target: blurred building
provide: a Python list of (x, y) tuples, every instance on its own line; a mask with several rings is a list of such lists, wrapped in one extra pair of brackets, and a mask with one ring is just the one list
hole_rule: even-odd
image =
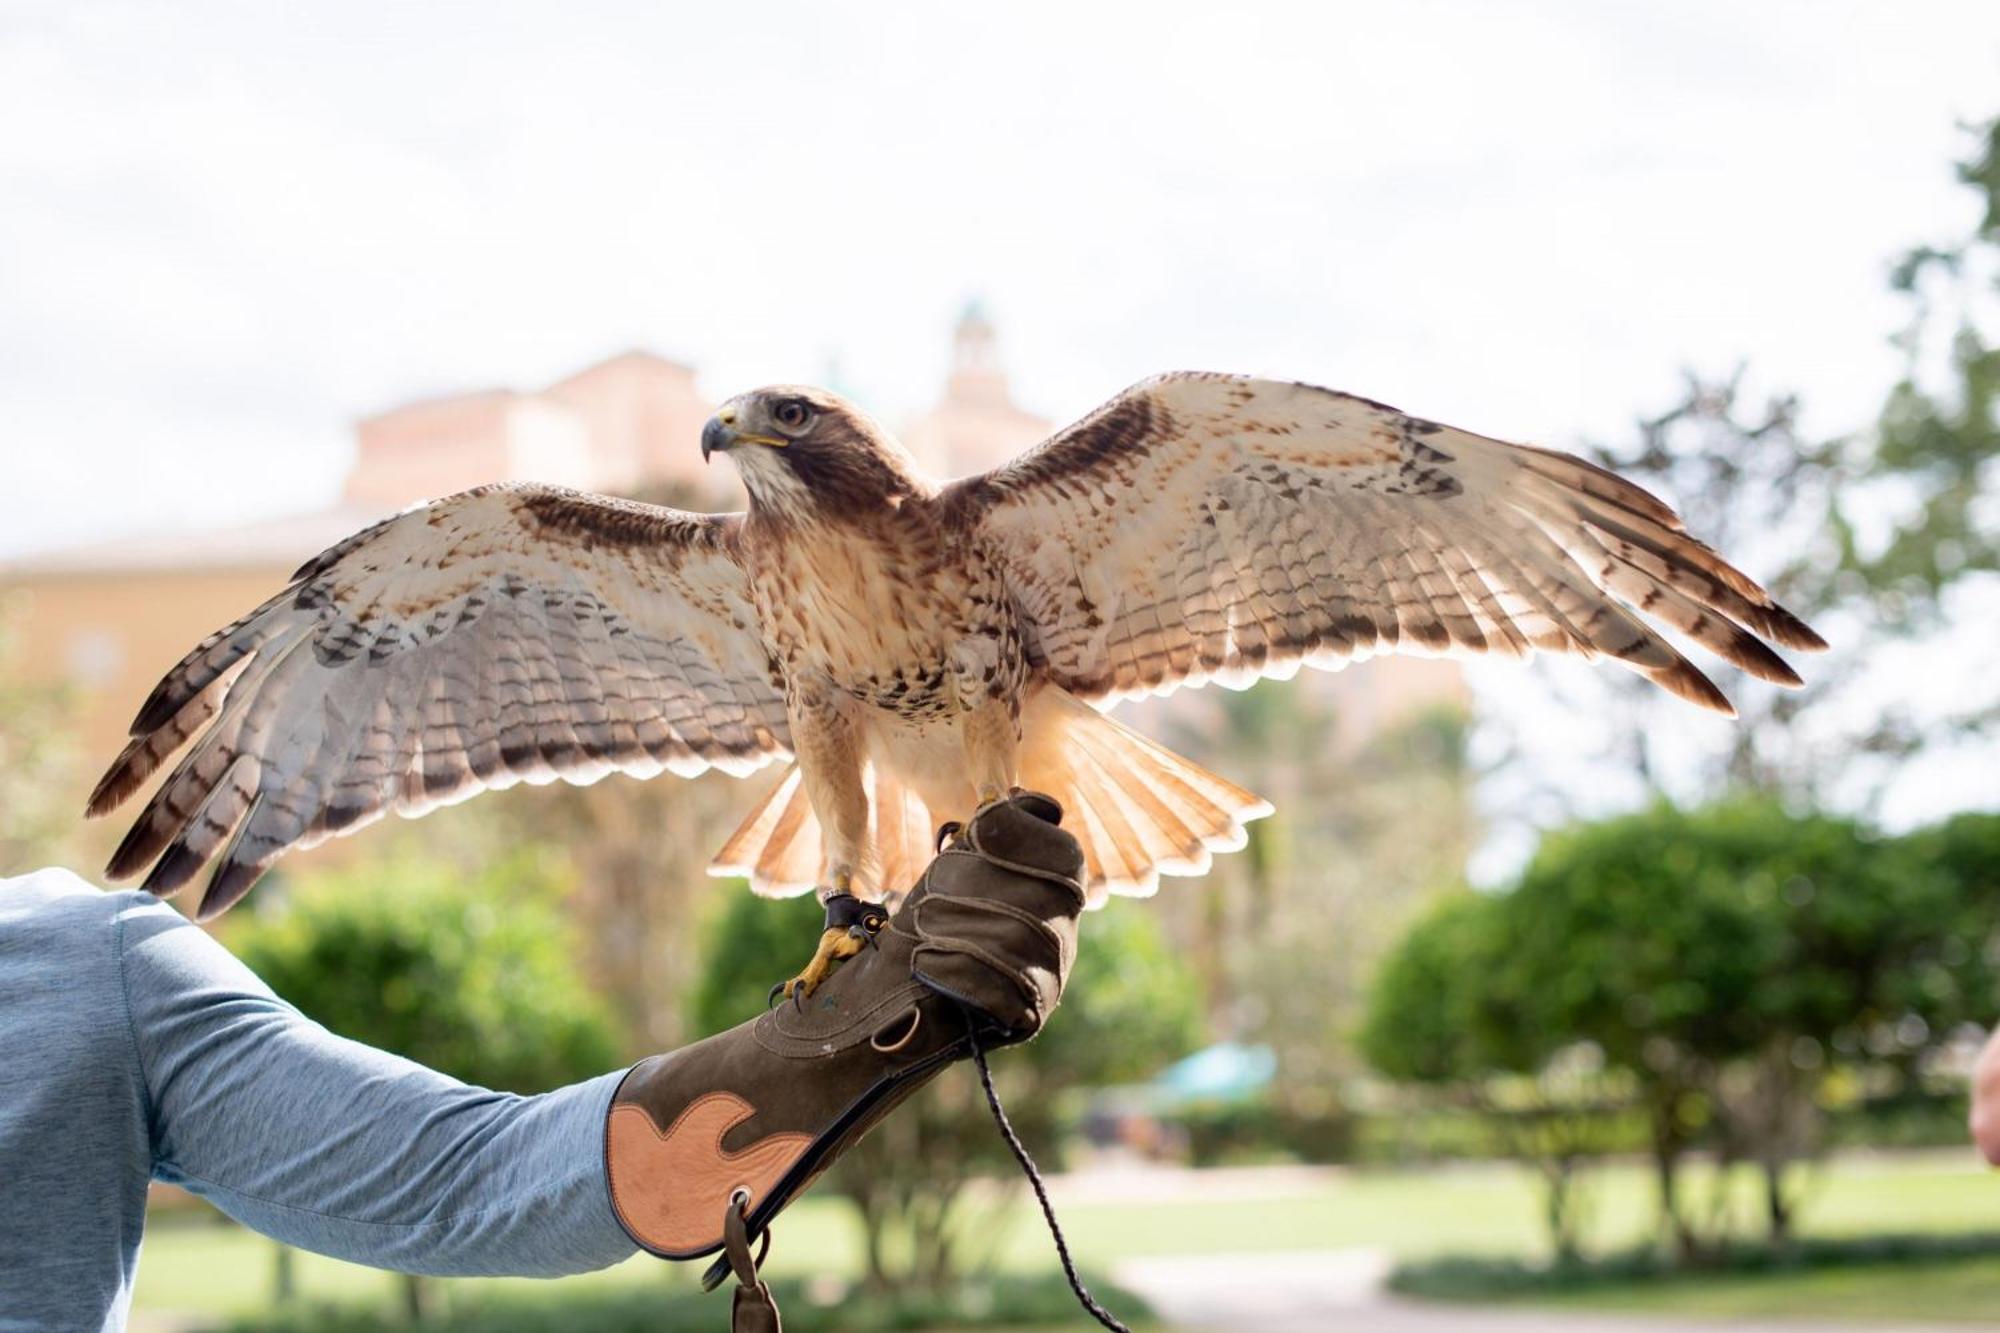
[[(636, 349), (595, 364), (538, 390), (491, 389), (427, 399), (388, 409), (357, 422), (355, 460), (337, 503), (322, 511), (197, 534), (129, 538), (0, 563), (0, 591), (28, 672), (74, 685), (79, 740), (93, 769), (122, 746), (130, 719), (157, 679), (202, 636), (265, 600), (307, 558), (368, 524), (418, 501), (495, 480), (535, 480), (722, 510), (741, 505), (740, 486), (730, 469), (703, 467), (696, 442), (712, 407), (690, 366)], [(1015, 403), (991, 319), (974, 303), (956, 325), (943, 390), (933, 405), (902, 424), (903, 437), (924, 465), (939, 476), (963, 475), (998, 465), (1049, 435), (1054, 424)], [(1465, 698), (1458, 669), (1450, 663), (1398, 659), (1392, 666), (1366, 665), (1331, 676), (1309, 673), (1310, 688), (1337, 707), (1343, 741), (1357, 741), (1416, 708)]]
[(597, 363), (538, 391), (492, 390), (427, 399), (394, 408), (358, 422), (356, 459), (343, 491), (345, 502), (392, 512), (414, 502), (497, 480), (533, 480), (602, 492), (625, 493), (645, 487), (682, 485), (696, 492), (712, 489), (725, 499), (727, 483), (704, 467), (697, 447), (701, 428), (713, 408), (696, 387), (694, 368), (636, 349)]
[(901, 439), (932, 474), (945, 479), (993, 469), (1048, 436), (1058, 424), (1015, 405), (999, 351), (997, 331), (979, 302), (969, 303), (953, 333), (951, 361), (941, 397), (933, 407), (903, 424)]
[(29, 672), (67, 679), (75, 688), (81, 742), (94, 763), (115, 753), (139, 704), (159, 677), (202, 636), (265, 600), (307, 558), (367, 525), (418, 501), (498, 480), (537, 480), (603, 491), (662, 490), (719, 508), (736, 504), (734, 478), (702, 466), (697, 441), (712, 405), (700, 394), (692, 367), (642, 351), (628, 351), (537, 390), (494, 389), (432, 398), (392, 408), (356, 423), (356, 455), (338, 502), (322, 511), (196, 534), (134, 537), (0, 563), (0, 591)]

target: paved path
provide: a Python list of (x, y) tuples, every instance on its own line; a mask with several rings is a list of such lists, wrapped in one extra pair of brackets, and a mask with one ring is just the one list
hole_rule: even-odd
[(1966, 1325), (1881, 1324), (1806, 1320), (1710, 1320), (1656, 1316), (1508, 1308), (1497, 1310), (1403, 1300), (1381, 1287), (1394, 1261), (1386, 1250), (1365, 1248), (1271, 1254), (1164, 1256), (1115, 1264), (1112, 1275), (1121, 1285), (1141, 1295), (1174, 1327), (1211, 1333), (1541, 1333), (1863, 1333), (1965, 1333)]

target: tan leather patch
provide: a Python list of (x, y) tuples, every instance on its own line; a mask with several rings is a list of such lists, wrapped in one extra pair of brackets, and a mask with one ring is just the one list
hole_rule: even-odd
[(724, 1151), (721, 1140), (731, 1127), (755, 1113), (755, 1106), (729, 1092), (714, 1092), (691, 1102), (663, 1134), (644, 1108), (631, 1102), (614, 1105), (607, 1119), (607, 1154), (614, 1207), (626, 1228), (653, 1250), (678, 1253), (702, 1252), (721, 1243), (724, 1212), (735, 1189), (748, 1189), (752, 1207), (811, 1144), (811, 1135), (794, 1132), (772, 1134), (734, 1153)]

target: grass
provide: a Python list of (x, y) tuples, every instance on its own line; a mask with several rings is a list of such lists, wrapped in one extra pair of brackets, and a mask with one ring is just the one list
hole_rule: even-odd
[(1756, 1244), (1731, 1245), (1695, 1270), (1673, 1268), (1653, 1245), (1558, 1266), (1458, 1256), (1404, 1263), (1390, 1278), (1391, 1287), (1404, 1295), (1480, 1308), (1507, 1304), (1735, 1317), (1802, 1316), (1990, 1321), (2000, 1304), (2000, 1231), (1807, 1238), (1778, 1253)]
[[(1009, 1328), (1047, 1330), (1082, 1318), (1061, 1276), (968, 1282), (945, 1296), (884, 1299), (861, 1293), (814, 1291), (814, 1284), (781, 1279), (771, 1285), (791, 1333), (916, 1333), (974, 1323), (987, 1333)], [(665, 1329), (713, 1329), (730, 1302), (727, 1294), (704, 1295), (691, 1289), (674, 1292), (635, 1287), (526, 1297), (504, 1293), (465, 1294), (425, 1320), (425, 1327), (440, 1333), (655, 1333)], [(299, 1304), (227, 1325), (228, 1333), (404, 1333), (409, 1326), (399, 1314), (346, 1303), (334, 1305)], [(1097, 1283), (1114, 1305), (1129, 1311), (1143, 1308), (1138, 1299), (1100, 1278)]]
[[(1424, 1171), (1351, 1171), (1319, 1178), (1308, 1187), (1244, 1198), (1220, 1176), (1189, 1175), (1179, 1198), (1131, 1203), (1076, 1199), (1059, 1207), (1079, 1261), (1102, 1271), (1127, 1257), (1382, 1246), (1404, 1261), (1451, 1253), (1532, 1259), (1543, 1257), (1537, 1197), (1525, 1173), (1499, 1164)], [(1635, 1284), (1537, 1299), (1567, 1306), (1731, 1315), (1887, 1311), (1915, 1319), (1918, 1297), (1932, 1319), (1968, 1311), (2000, 1322), (2000, 1261), (1981, 1258), (1926, 1266), (1779, 1273), (1678, 1284)], [(1822, 1172), (1806, 1208), (1804, 1234), (1828, 1238), (1888, 1232), (1943, 1233), (1989, 1230), (2000, 1220), (2000, 1181), (1977, 1167), (1969, 1152), (1841, 1159)], [(141, 1313), (211, 1321), (264, 1308), (272, 1288), (272, 1243), (231, 1226), (181, 1224), (148, 1230), (134, 1308)], [(860, 1271), (860, 1234), (844, 1204), (808, 1198), (779, 1219), (769, 1272), (776, 1277), (848, 1276)], [(1653, 1203), (1648, 1175), (1637, 1165), (1602, 1170), (1592, 1187), (1591, 1244), (1602, 1251), (1637, 1244), (1650, 1233)], [(549, 1283), (523, 1280), (462, 1280), (448, 1287), (484, 1296), (513, 1290), (540, 1295), (638, 1289), (677, 1292), (691, 1287), (698, 1267), (637, 1259), (603, 1272)], [(301, 1253), (296, 1260), (299, 1291), (308, 1298), (390, 1305), (397, 1291), (392, 1276)], [(1051, 1243), (1032, 1208), (1017, 1208), (985, 1232), (1002, 1270), (1040, 1274), (1056, 1269)], [(1754, 1217), (1753, 1181), (1745, 1174), (1731, 1193), (1745, 1219)]]
[(2000, 1318), (2000, 1255), (1977, 1258), (1743, 1274), (1704, 1275), (1700, 1280), (1627, 1284), (1537, 1297), (1531, 1303), (1540, 1308), (1609, 1311), (1737, 1320), (1768, 1318), (1819, 1318), (1860, 1323), (1958, 1322), (1991, 1328)]

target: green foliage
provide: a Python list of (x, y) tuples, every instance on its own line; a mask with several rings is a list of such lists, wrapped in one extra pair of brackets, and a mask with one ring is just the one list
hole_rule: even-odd
[(532, 1093), (607, 1071), (621, 1061), (620, 1042), (605, 1008), (574, 964), (571, 935), (558, 907), (562, 886), (544, 861), (523, 853), (467, 880), (446, 863), (410, 857), (298, 879), (282, 907), (267, 890), (257, 915), (238, 924), (227, 939), (231, 946), (277, 993), (332, 1030), (483, 1086)]
[(1689, 1054), (1720, 1060), (1756, 1051), (1775, 1034), (1816, 1036), (1873, 1016), (1875, 996), (1861, 993), (1882, 970), (1864, 957), (1893, 923), (1892, 892), (1867, 841), (1851, 823), (1822, 817), (1795, 819), (1768, 803), (1750, 802), (1688, 814), (1664, 805), (1636, 815), (1579, 827), (1548, 837), (1505, 907), (1504, 975), (1514, 991), (1537, 990), (1547, 999), (1546, 1020), (1574, 1038), (1595, 1041), (1621, 1065), (1646, 1066), (1648, 1044), (1667, 1039)]
[(1199, 1046), (1204, 1036), (1204, 1000), (1198, 980), (1160, 928), (1146, 904), (1116, 898), (1082, 919), (1076, 964), (1057, 1019), (1024, 1051), (1052, 1091), (1059, 1088), (1132, 1081), (1148, 1077)]
[(687, 994), (687, 1019), (692, 1035), (698, 1038), (724, 1031), (765, 1011), (771, 984), (785, 979), (807, 960), (823, 926), (823, 910), (810, 893), (784, 899), (761, 898), (749, 892), (744, 881), (732, 880), (716, 886), (705, 907), (699, 932), (698, 956), (701, 963)]
[[(1532, 1105), (1533, 1083), (1503, 1079), (1490, 1088), (1491, 1097), (1446, 1101), (1427, 1086), (1420, 1096), (1396, 1099), (1357, 1118), (1354, 1128), (1352, 1162), (1403, 1166), (1451, 1161), (1485, 1161), (1523, 1155), (1524, 1146), (1532, 1146), (1531, 1125), (1547, 1117), (1547, 1110)], [(1608, 1075), (1599, 1089), (1603, 1097), (1564, 1109), (1579, 1123), (1573, 1136), (1588, 1156), (1643, 1155), (1650, 1145), (1647, 1122), (1615, 1075)]]
[[(1941, 853), (1924, 853), (1916, 842), (1879, 841), (1847, 819), (1789, 815), (1774, 803), (1750, 799), (1686, 813), (1668, 806), (1571, 830), (1548, 838), (1507, 903), (1502, 985), (1544, 993), (1555, 1029), (1599, 1044), (1613, 1060), (1636, 1070), (1660, 1065), (1662, 1040), (1681, 1054), (1713, 1062), (1750, 1056), (1782, 1044), (1801, 1067), (1817, 1068), (1840, 1052), (1890, 1055), (1927, 1045), (1958, 1022), (1984, 1017), (1995, 975), (1981, 943), (1992, 934), (1995, 897), (1949, 872)], [(1968, 842), (1980, 822), (1966, 822)]]
[[(728, 1322), (729, 1289), (703, 1294), (677, 1287), (651, 1291), (586, 1291), (546, 1297), (513, 1295), (454, 1301), (450, 1310), (417, 1324), (384, 1310), (342, 1305), (313, 1305), (290, 1311), (262, 1313), (228, 1324), (229, 1333), (399, 1333), (419, 1327), (432, 1333), (658, 1333), (662, 1330), (711, 1330)], [(888, 1295), (855, 1292), (834, 1303), (800, 1282), (780, 1279), (771, 1284), (789, 1333), (872, 1333), (876, 1331), (1074, 1324), (1081, 1318), (1074, 1296), (1059, 1273), (1031, 1278), (1009, 1276), (965, 1283), (946, 1294), (923, 1292)], [(1149, 1310), (1138, 1297), (1093, 1274), (1085, 1280), (1107, 1306), (1129, 1320), (1143, 1318)]]
[(1462, 890), (1439, 901), (1409, 932), (1377, 971), (1359, 1040), (1362, 1053), (1375, 1069), (1394, 1080), (1438, 1084), (1533, 1068), (1542, 1053), (1531, 1049), (1542, 1037), (1528, 1025), (1501, 1024), (1484, 1011), (1498, 999), (1490, 986), (1500, 967), (1498, 926), (1503, 905), (1490, 897)]
[[(1769, 800), (1746, 799), (1686, 812), (1663, 804), (1630, 816), (1577, 826), (1547, 838), (1511, 893), (1449, 898), (1411, 932), (1379, 972), (1362, 1047), (1379, 1071), (1480, 1113), (1561, 1191), (1569, 1187), (1568, 1163), (1607, 1150), (1621, 1104), (1642, 1111), (1661, 1187), (1662, 1216), (1684, 1259), (1717, 1246), (1727, 1215), (1702, 1216), (1676, 1192), (1679, 1159), (1696, 1140), (1763, 1169), (1771, 1237), (1788, 1236), (1797, 1197), (1791, 1167), (1817, 1151), (1836, 1073), (1850, 1103), (1904, 1118), (1918, 1134), (1935, 1119), (1920, 1059), (1962, 1023), (1988, 1020), (2000, 995), (2000, 816), (1967, 815), (1902, 839), (1878, 839), (1844, 818), (1791, 815)], [(1583, 1079), (1554, 1078), (1566, 1068), (1585, 1070)]]
[(1961, 887), (1942, 874), (1911, 874), (1902, 846), (1872, 838), (1851, 821), (1822, 816), (1792, 816), (1770, 801), (1743, 800), (1688, 813), (1664, 805), (1548, 838), (1507, 903), (1505, 966), (1495, 982), (1506, 993), (1539, 992), (1550, 1030), (1592, 1043), (1632, 1078), (1654, 1124), (1653, 1151), (1662, 1182), (1662, 1216), (1684, 1259), (1721, 1239), (1674, 1190), (1679, 1157), (1701, 1132), (1726, 1156), (1755, 1159), (1766, 1173), (1767, 1222), (1774, 1243), (1788, 1239), (1798, 1198), (1791, 1168), (1818, 1148), (1822, 1084), (1836, 1060), (1912, 1060), (1968, 1014), (1967, 992), (1985, 988), (1985, 949), (1965, 945), (1989, 936), (1992, 927), (1964, 910)]
[(16, 875), (60, 860), (77, 822), (72, 783), (76, 757), (69, 729), (73, 704), (67, 686), (23, 682), (18, 667), (19, 649), (11, 622), (11, 606), (0, 599), (0, 876)]
[(1578, 1035), (1556, 1019), (1558, 996), (1537, 978), (1513, 966), (1515, 914), (1511, 896), (1497, 898), (1463, 891), (1440, 901), (1413, 929), (1378, 972), (1361, 1038), (1362, 1051), (1378, 1071), (1398, 1080), (1428, 1087), (1436, 1100), (1475, 1110), (1501, 1151), (1531, 1165), (1541, 1178), (1544, 1215), (1555, 1252), (1566, 1257), (1576, 1251), (1585, 1202), (1577, 1188), (1577, 1168), (1587, 1158), (1620, 1146), (1617, 1109), (1608, 1104), (1604, 1073), (1594, 1048), (1580, 1048)]

